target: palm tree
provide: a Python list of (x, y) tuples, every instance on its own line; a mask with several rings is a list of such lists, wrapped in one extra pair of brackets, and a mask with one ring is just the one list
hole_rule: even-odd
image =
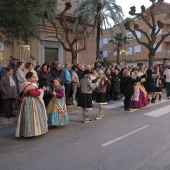
[(127, 43), (128, 45), (128, 37), (123, 35), (123, 33), (117, 33), (113, 40), (111, 40), (109, 41), (116, 45), (116, 48), (112, 51), (117, 51), (117, 64), (120, 65), (120, 53), (125, 46)]
[[(96, 42), (97, 40), (96, 58), (99, 58), (99, 49), (100, 35), (102, 34), (102, 30), (103, 28), (112, 27), (112, 23), (118, 24), (123, 23), (123, 12), (121, 7), (117, 5), (116, 4), (116, 0), (88, 0), (84, 1), (78, 5), (75, 11), (75, 15), (76, 13), (78, 14), (77, 18), (82, 17), (85, 23), (89, 23), (87, 22), (91, 20), (91, 15), (92, 17), (95, 13), (97, 5), (100, 4), (102, 5), (102, 10), (100, 11), (100, 15), (98, 19), (97, 33), (97, 37)], [(122, 28), (123, 30), (123, 25), (120, 25)], [(111, 31), (113, 30), (111, 29), (110, 29)]]

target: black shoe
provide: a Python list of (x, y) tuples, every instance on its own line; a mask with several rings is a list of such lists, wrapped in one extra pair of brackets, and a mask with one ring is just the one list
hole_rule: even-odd
[(11, 117), (16, 117), (16, 115), (12, 113), (13, 114), (8, 115)]

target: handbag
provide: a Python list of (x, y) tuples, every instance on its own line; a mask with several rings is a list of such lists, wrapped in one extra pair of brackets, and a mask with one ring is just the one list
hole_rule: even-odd
[(51, 114), (55, 112), (57, 108), (56, 101), (56, 97), (53, 96), (53, 97), (48, 105), (46, 110), (48, 114), (49, 113)]

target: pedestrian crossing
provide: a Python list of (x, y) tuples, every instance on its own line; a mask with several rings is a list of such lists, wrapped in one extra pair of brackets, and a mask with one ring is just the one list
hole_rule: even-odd
[[(159, 109), (154, 110), (149, 112), (147, 111), (148, 112), (143, 115), (147, 116), (156, 117), (159, 117), (168, 113), (170, 113), (170, 105), (164, 107), (162, 107)], [(123, 105), (124, 107), (123, 101), (121, 101), (119, 102), (106, 105), (103, 106), (104, 109), (109, 110), (121, 110), (119, 111), (123, 110), (122, 111), (124, 110)], [(130, 112), (135, 112), (139, 110), (146, 110), (147, 108), (154, 107), (155, 105), (157, 106), (161, 104), (170, 101), (167, 99), (163, 99), (160, 101), (155, 103), (151, 103), (145, 107), (141, 108), (134, 108), (130, 109), (129, 113)]]

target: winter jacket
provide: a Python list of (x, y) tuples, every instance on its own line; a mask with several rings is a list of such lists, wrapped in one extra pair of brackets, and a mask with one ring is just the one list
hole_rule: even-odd
[(14, 79), (15, 85), (16, 86), (10, 86), (10, 77), (6, 74), (7, 75), (3, 76), (0, 82), (0, 90), (2, 93), (2, 99), (16, 98), (18, 97), (17, 84), (16, 80), (14, 76), (12, 76), (13, 81)]
[(66, 68), (63, 70), (64, 83), (69, 83), (69, 85), (72, 81), (71, 75), (69, 70)]
[(18, 91), (20, 94), (23, 90), (24, 81), (25, 83), (27, 81), (25, 77), (25, 73), (22, 69), (18, 68), (16, 72), (16, 79), (17, 81)]
[(100, 85), (99, 84), (98, 82), (96, 83), (92, 83), (90, 79), (89, 81), (89, 78), (85, 76), (84, 78), (80, 80), (80, 83), (81, 93), (88, 93), (88, 94), (92, 93), (92, 89), (93, 90)]
[(136, 82), (136, 80), (130, 77), (122, 77), (121, 82), (121, 93), (125, 95), (125, 96), (128, 95), (126, 96), (130, 95), (128, 96), (133, 95), (134, 91), (134, 85)]

